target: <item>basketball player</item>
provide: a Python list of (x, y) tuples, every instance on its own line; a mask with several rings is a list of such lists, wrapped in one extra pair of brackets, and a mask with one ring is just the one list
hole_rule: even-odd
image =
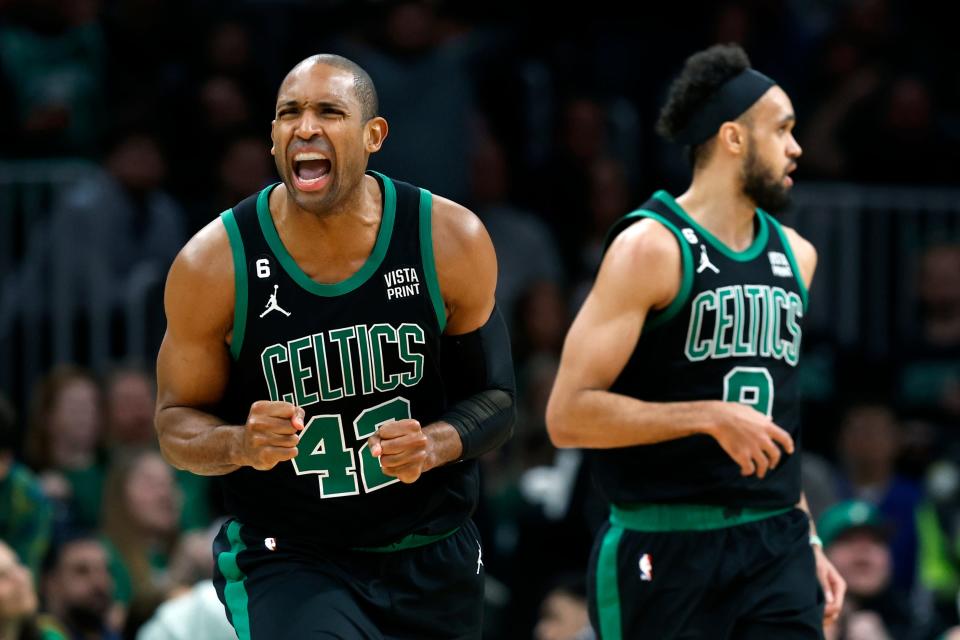
[(387, 121), (378, 116), (376, 92), (368, 74), (348, 59), (320, 54), (304, 60), (288, 73), (279, 90), (272, 129), (273, 153), (282, 182), (244, 200), (199, 232), (179, 254), (168, 276), (165, 297), (168, 327), (158, 359), (159, 403), (156, 423), (163, 452), (171, 464), (198, 474), (222, 476), (226, 506), (233, 515), (215, 540), (216, 587), (239, 638), (474, 638), (480, 635), (483, 586), (482, 549), (471, 515), (478, 498), (477, 456), (502, 444), (511, 434), (514, 411), (512, 366), (505, 326), (494, 306), (496, 263), (492, 244), (478, 218), (458, 204), (365, 169), (388, 135)]
[(838, 615), (845, 585), (823, 554), (801, 495), (797, 365), (808, 290), (817, 259), (812, 245), (769, 215), (786, 207), (800, 148), (792, 135), (795, 118), (789, 97), (772, 80), (750, 68), (746, 54), (737, 46), (716, 46), (691, 56), (672, 86), (657, 128), (664, 136), (691, 148), (693, 183), (678, 199), (662, 191), (614, 225), (595, 285), (569, 332), (547, 414), (549, 432), (555, 445), (590, 449), (594, 479), (611, 504), (610, 522), (600, 532), (590, 563), (590, 607), (592, 621), (602, 638), (791, 640), (822, 638), (824, 593), (827, 623)]

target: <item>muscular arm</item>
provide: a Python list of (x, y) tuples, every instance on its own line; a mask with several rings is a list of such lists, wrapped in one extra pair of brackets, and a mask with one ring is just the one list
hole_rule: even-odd
[[(447, 315), (446, 336), (466, 334), (481, 328), (490, 317), (494, 307), (497, 276), (496, 254), (488, 234), (477, 216), (465, 208), (447, 199), (433, 196), (433, 232), (435, 260), (440, 288)], [(460, 459), (464, 449), (460, 436), (451, 424), (440, 421), (423, 428), (434, 442), (437, 466)]]
[(792, 438), (767, 417), (741, 404), (710, 400), (682, 402), (649, 402), (608, 391), (634, 350), (650, 310), (665, 308), (677, 295), (681, 279), (681, 256), (675, 237), (656, 221), (644, 220), (633, 225), (618, 236), (606, 254), (594, 286), (573, 324), (565, 342), (561, 363), (547, 408), (547, 426), (552, 442), (558, 447), (612, 448), (651, 444), (702, 434), (713, 436), (746, 475), (756, 473), (760, 478), (778, 462), (781, 454), (777, 442), (790, 454), (793, 450)]
[(704, 409), (705, 402), (647, 402), (608, 391), (634, 351), (649, 311), (667, 306), (679, 290), (681, 277), (680, 250), (672, 233), (655, 221), (645, 220), (631, 226), (618, 236), (605, 256), (594, 286), (573, 323), (565, 341), (561, 362), (547, 408), (547, 427), (554, 445), (563, 447), (609, 448), (656, 443), (704, 432), (709, 426)]
[(230, 425), (209, 412), (223, 396), (229, 372), (228, 336), (232, 328), (234, 297), (232, 257), (225, 229), (219, 219), (210, 223), (191, 240), (176, 258), (167, 279), (164, 300), (167, 317), (167, 330), (160, 349), (157, 366), (158, 399), (155, 423), (163, 456), (173, 466), (201, 475), (223, 475), (246, 465), (265, 470), (296, 455), (296, 431), (302, 428), (302, 412), (288, 403), (255, 402), (244, 425)]
[[(464, 335), (476, 331), (487, 323), (494, 308), (494, 292), (496, 284), (496, 258), (492, 243), (480, 220), (467, 209), (449, 200), (434, 195), (432, 213), (433, 246), (439, 286), (444, 303), (447, 322), (445, 337)], [(404, 425), (385, 425), (370, 441), (372, 453), (379, 456), (384, 472), (407, 482), (414, 482), (422, 472), (459, 460), (466, 452), (460, 432), (450, 422), (439, 420), (422, 427), (422, 432), (414, 425), (411, 431), (417, 442), (409, 443), (405, 433), (411, 430)], [(478, 406), (496, 416), (497, 406), (478, 398)]]
[(238, 469), (234, 454), (237, 448), (238, 430), (205, 410), (219, 402), (226, 387), (229, 365), (227, 337), (232, 325), (234, 286), (230, 248), (225, 230), (219, 219), (208, 225), (188, 243), (174, 261), (168, 276), (164, 297), (167, 327), (157, 360), (158, 402), (155, 422), (163, 455), (173, 466), (202, 475), (220, 475)]

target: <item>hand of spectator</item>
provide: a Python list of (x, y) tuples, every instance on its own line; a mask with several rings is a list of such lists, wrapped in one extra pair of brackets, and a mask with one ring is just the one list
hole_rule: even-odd
[(864, 610), (851, 613), (847, 622), (846, 635), (847, 640), (893, 640), (888, 632), (882, 619), (876, 612)]

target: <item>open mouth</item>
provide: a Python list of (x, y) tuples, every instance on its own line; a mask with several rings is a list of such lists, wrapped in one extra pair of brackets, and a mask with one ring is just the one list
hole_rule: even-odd
[(321, 154), (313, 152), (304, 152), (296, 154), (293, 163), (293, 174), (298, 187), (303, 190), (312, 190), (322, 187), (326, 182), (332, 168), (332, 162)]

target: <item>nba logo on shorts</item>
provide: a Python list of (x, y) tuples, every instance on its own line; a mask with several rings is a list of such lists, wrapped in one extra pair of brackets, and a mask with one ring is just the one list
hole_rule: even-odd
[(276, 541), (274, 537), (269, 537), (264, 539), (264, 546), (270, 551), (276, 551)]
[(640, 556), (639, 563), (640, 577), (641, 581), (652, 581), (652, 558), (649, 553), (645, 553)]

